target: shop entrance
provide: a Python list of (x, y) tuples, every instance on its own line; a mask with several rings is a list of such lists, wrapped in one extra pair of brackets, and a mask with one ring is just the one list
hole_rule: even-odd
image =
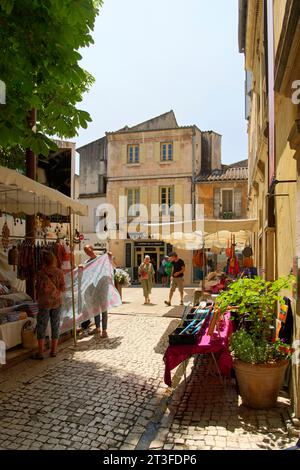
[(155, 282), (158, 283), (160, 282), (160, 277), (158, 271), (162, 261), (165, 254), (165, 247), (163, 243), (158, 246), (152, 246), (145, 243), (145, 247), (143, 243), (137, 243), (135, 247), (135, 254), (134, 258), (135, 266), (138, 267), (142, 262), (147, 255), (150, 256), (151, 261), (153, 265), (155, 272)]

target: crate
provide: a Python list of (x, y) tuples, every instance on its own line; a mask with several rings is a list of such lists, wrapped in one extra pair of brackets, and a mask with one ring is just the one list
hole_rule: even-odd
[(188, 334), (188, 333), (181, 335), (180, 334), (184, 329), (186, 327), (178, 327), (173, 333), (169, 335), (169, 344), (172, 345), (193, 345), (197, 344), (198, 334)]
[[(187, 326), (192, 322), (188, 320), (186, 320), (181, 327), (177, 327), (173, 333), (169, 335), (169, 344), (172, 345), (190, 345), (197, 344), (197, 339), (199, 335), (200, 330), (195, 334), (189, 333), (187, 332), (183, 334), (179, 334), (185, 330)], [(193, 325), (193, 329), (195, 329), (199, 323), (197, 322)]]

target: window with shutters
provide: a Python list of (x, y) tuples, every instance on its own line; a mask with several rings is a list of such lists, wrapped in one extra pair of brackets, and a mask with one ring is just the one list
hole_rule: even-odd
[(133, 145), (131, 144), (127, 146), (127, 163), (130, 164), (136, 164), (140, 162), (140, 152), (139, 145), (137, 144)]
[(174, 202), (174, 188), (173, 186), (171, 187), (161, 187), (160, 190), (160, 216), (167, 215), (173, 216), (174, 214), (173, 208)]
[(132, 189), (128, 189), (127, 192), (127, 199), (128, 217), (136, 217), (140, 215), (140, 207), (139, 209), (140, 201), (140, 190), (139, 188), (136, 188)]
[(233, 213), (234, 209), (234, 203), (233, 194), (233, 190), (229, 189), (223, 189), (222, 192), (222, 199), (221, 203), (222, 207), (222, 213)]
[(169, 142), (167, 143), (161, 143), (160, 154), (160, 158), (162, 162), (173, 161), (173, 143)]
[(214, 191), (214, 218), (218, 219), (220, 218), (221, 208), (221, 203), (220, 196), (221, 198), (220, 189), (216, 188), (215, 188)]

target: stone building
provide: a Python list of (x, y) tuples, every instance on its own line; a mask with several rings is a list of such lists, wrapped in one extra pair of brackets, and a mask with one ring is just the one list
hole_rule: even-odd
[[(194, 176), (201, 172), (201, 131), (195, 126), (179, 127), (173, 111), (171, 111), (131, 128), (126, 127), (117, 132), (107, 133), (108, 159), (107, 174), (108, 178), (107, 193), (107, 202), (115, 208), (119, 222), (115, 239), (110, 238), (110, 249), (116, 257), (118, 264), (132, 269), (132, 278), (137, 279), (137, 268), (145, 255), (149, 254), (158, 270), (162, 259), (172, 248), (161, 241), (153, 239), (146, 224), (152, 222), (160, 223), (166, 220), (173, 221), (175, 216), (171, 209), (174, 204), (181, 209), (186, 205), (193, 207), (195, 196)], [(186, 280), (188, 284), (192, 281), (192, 253), (178, 250), (178, 254), (186, 261)], [(141, 223), (139, 232), (130, 227), (131, 220), (138, 217)], [(123, 239), (119, 238), (126, 219), (130, 223), (123, 234)], [(147, 209), (147, 213), (140, 213), (139, 203)], [(153, 208), (160, 205), (158, 213), (153, 214)], [(125, 203), (121, 208), (120, 201), (125, 197)], [(183, 214), (178, 218), (182, 220)]]
[[(257, 265), (261, 268), (261, 272), (268, 280), (294, 272), (298, 279), (297, 293), (289, 293), (294, 310), (294, 330), (295, 340), (300, 338), (299, 264), (300, 248), (300, 180), (299, 176), (300, 166), (299, 162), (300, 150), (300, 101), (299, 97), (300, 61), (300, 4), (298, 0), (277, 0), (273, 1), (247, 0), (239, 0), (239, 49), (245, 56), (246, 82), (246, 117), (248, 121), (249, 149), (249, 203), (250, 217), (259, 218), (259, 229), (253, 240)], [(300, 418), (300, 379), (299, 366), (293, 366), (293, 389), (295, 413)]]
[(196, 178), (196, 195), (198, 204), (204, 204), (204, 214), (207, 219), (247, 219), (248, 195), (248, 160), (229, 165), (217, 165), (222, 167), (214, 169), (207, 173), (205, 172)]
[(79, 200), (83, 203), (89, 205), (89, 216), (80, 218), (79, 227), (80, 232), (84, 234), (86, 243), (93, 245), (94, 248), (99, 250), (108, 248), (107, 242), (97, 236), (97, 232), (103, 233), (105, 226), (104, 216), (98, 213), (98, 206), (106, 203), (107, 171), (107, 139), (104, 137), (79, 148), (77, 150), (80, 155), (80, 173)]

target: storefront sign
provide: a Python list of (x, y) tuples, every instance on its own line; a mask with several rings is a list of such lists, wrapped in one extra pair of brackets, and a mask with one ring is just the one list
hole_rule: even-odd
[(135, 243), (135, 247), (149, 247), (147, 248), (156, 247), (164, 247), (164, 242), (151, 242), (153, 241), (148, 242), (144, 241), (146, 242), (137, 242)]
[(133, 233), (129, 233), (128, 235), (130, 239), (135, 240), (146, 239), (148, 238), (148, 234), (146, 233), (135, 232)]

